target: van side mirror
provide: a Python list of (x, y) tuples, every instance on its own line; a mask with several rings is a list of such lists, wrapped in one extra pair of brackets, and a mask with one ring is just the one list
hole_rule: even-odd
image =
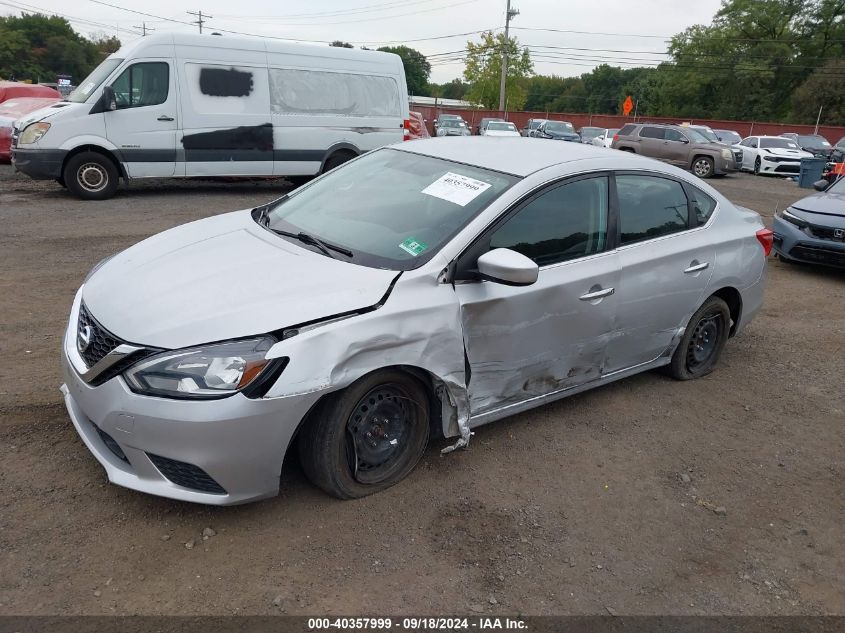
[(825, 191), (829, 185), (828, 181), (824, 179), (821, 179), (813, 183), (813, 188), (818, 191), (821, 192)]
[(539, 274), (539, 267), (533, 260), (513, 250), (504, 248), (497, 248), (481, 255), (477, 262), (477, 268), (481, 278), (492, 282), (515, 286), (528, 286), (536, 282)]
[(113, 111), (117, 109), (116, 97), (113, 88), (110, 86), (104, 86), (102, 95), (103, 103), (103, 111)]

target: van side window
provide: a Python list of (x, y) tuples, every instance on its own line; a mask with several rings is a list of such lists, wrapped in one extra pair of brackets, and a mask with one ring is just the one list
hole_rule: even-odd
[(168, 99), (169, 83), (169, 65), (165, 62), (140, 62), (130, 66), (111, 84), (115, 94), (118, 109), (150, 106), (164, 103)]
[(555, 187), (530, 201), (491, 235), (490, 248), (509, 248), (529, 257), (541, 266), (569, 260), (600, 252), (606, 248), (608, 215), (608, 180), (605, 176), (581, 180)]
[(401, 115), (400, 90), (394, 77), (315, 70), (306, 70), (270, 67), (269, 72), (271, 113), (287, 115), (391, 116)]
[(682, 231), (688, 229), (688, 201), (682, 185), (675, 181), (659, 177), (635, 175), (620, 175), (616, 177), (621, 235), (621, 244), (628, 244)]

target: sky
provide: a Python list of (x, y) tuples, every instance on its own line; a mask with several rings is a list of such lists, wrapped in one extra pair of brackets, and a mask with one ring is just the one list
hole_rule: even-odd
[[(426, 54), (432, 64), (431, 82), (442, 83), (461, 76), (464, 67), (458, 58), (467, 41), (479, 41), (479, 31), (504, 27), (507, 0), (311, 0), (305, 4), (274, 0), (187, 0), (101, 0), (0, 0), (0, 15), (18, 15), (23, 8), (30, 12), (54, 13), (69, 18), (75, 29), (85, 35), (100, 34), (117, 35), (125, 43), (139, 37), (142, 25), (157, 31), (197, 32), (192, 11), (211, 16), (204, 26), (205, 32), (222, 31), (224, 36), (236, 37), (227, 31), (305, 41), (328, 42), (338, 39), (369, 48), (403, 43)], [(721, 4), (720, 0), (512, 0), (512, 8), (520, 12), (511, 22), (511, 34), (531, 49), (535, 73), (577, 76), (602, 63), (620, 66), (653, 65), (666, 58), (667, 39), (691, 25), (709, 23)]]

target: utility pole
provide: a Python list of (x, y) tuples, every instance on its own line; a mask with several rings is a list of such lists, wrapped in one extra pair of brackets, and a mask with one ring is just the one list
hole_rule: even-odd
[(198, 12), (187, 11), (188, 14), (197, 16), (198, 18), (194, 23), (198, 24), (199, 28), (199, 33), (202, 34), (202, 29), (203, 23), (209, 19), (213, 18), (213, 16), (207, 14), (204, 16), (201, 10), (197, 11)]
[(145, 21), (141, 23), (143, 24), (139, 26), (134, 24), (133, 28), (140, 29), (142, 30), (142, 35), (143, 37), (147, 36), (148, 31), (152, 32), (156, 29), (146, 27)]
[(510, 0), (507, 0), (506, 17), (506, 21), (504, 35), (504, 45), (502, 55), (502, 67), (500, 83), (499, 110), (504, 112), (506, 104), (505, 101), (506, 85), (506, 81), (508, 66), (509, 29), (509, 23), (512, 18), (519, 14), (519, 11), (511, 8)]
[(822, 112), (823, 106), (820, 106), (819, 111), (817, 118), (817, 120), (815, 126), (814, 134), (817, 135), (820, 121), (820, 119)]

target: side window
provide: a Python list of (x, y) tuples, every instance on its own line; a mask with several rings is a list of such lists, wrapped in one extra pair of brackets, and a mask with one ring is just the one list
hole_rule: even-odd
[(664, 139), (664, 128), (646, 127), (641, 128), (639, 135), (642, 138)]
[(747, 139), (743, 139), (739, 144), (742, 146), (746, 147), (750, 147), (751, 139), (749, 138), (745, 138)]
[(621, 244), (628, 244), (686, 230), (688, 226), (688, 202), (682, 186), (678, 182), (659, 177), (635, 175), (621, 175), (616, 178), (619, 207), (619, 218), (621, 233)]
[(636, 128), (636, 124), (626, 124), (619, 130), (618, 134), (621, 136), (627, 136), (632, 134)]
[(716, 206), (716, 201), (711, 197), (695, 187), (689, 185), (690, 196), (698, 226), (706, 224)]
[(605, 250), (607, 239), (608, 201), (608, 180), (605, 176), (577, 181), (556, 187), (536, 197), (493, 233), (489, 248), (508, 248), (524, 254), (541, 266), (569, 260)]
[(167, 100), (169, 88), (169, 65), (165, 62), (140, 62), (130, 66), (111, 84), (115, 94), (118, 109), (141, 107), (162, 104)]
[(679, 142), (687, 139), (682, 133), (677, 130), (666, 128), (664, 131), (664, 135), (665, 140)]
[(749, 147), (754, 148), (758, 148), (758, 139), (756, 138), (752, 138), (750, 141)]

